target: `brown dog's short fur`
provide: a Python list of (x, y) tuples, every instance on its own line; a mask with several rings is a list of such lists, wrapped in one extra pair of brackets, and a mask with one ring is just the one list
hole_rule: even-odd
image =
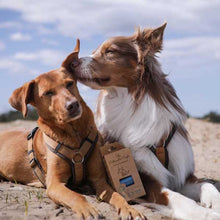
[[(91, 218), (98, 219), (100, 216), (98, 210), (90, 204), (87, 201), (83, 196), (67, 188), (65, 185), (71, 175), (71, 167), (67, 162), (53, 153), (47, 148), (43, 138), (43, 132), (54, 140), (74, 148), (78, 147), (82, 139), (86, 137), (90, 131), (91, 127), (97, 131), (94, 121), (93, 114), (81, 97), (78, 91), (75, 81), (69, 72), (70, 60), (78, 59), (79, 46), (77, 46), (74, 52), (67, 57), (60, 68), (41, 75), (14, 91), (10, 99), (10, 103), (13, 107), (22, 112), (25, 117), (27, 113), (27, 104), (31, 104), (37, 109), (39, 116), (38, 123), (40, 130), (37, 134), (34, 145), (37, 157), (41, 164), (46, 175), (46, 190), (47, 194), (55, 203), (66, 206), (71, 208), (78, 218), (86, 219)], [(21, 129), (12, 129), (0, 133), (0, 175), (8, 180), (13, 181), (15, 180), (21, 183), (39, 186), (40, 183), (29, 164), (27, 152), (27, 142), (26, 138), (29, 131)], [(98, 196), (103, 200), (110, 203), (116, 208), (120, 218), (125, 219), (135, 218), (144, 219), (144, 216), (129, 206), (124, 198), (117, 193), (107, 184), (105, 171), (99, 150), (102, 141), (99, 135), (99, 140), (86, 165), (87, 180), (91, 182)], [(68, 109), (68, 104), (77, 102), (78, 103), (75, 107), (74, 111)]]

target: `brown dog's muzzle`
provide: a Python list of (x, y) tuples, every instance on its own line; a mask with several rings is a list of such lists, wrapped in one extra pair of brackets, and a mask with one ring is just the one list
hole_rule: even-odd
[(78, 101), (70, 101), (72, 102), (67, 102), (65, 107), (69, 114), (70, 115), (68, 116), (72, 118), (77, 116), (81, 114), (80, 105)]

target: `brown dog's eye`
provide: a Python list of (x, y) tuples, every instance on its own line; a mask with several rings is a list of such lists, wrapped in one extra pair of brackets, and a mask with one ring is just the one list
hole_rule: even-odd
[(53, 96), (55, 94), (51, 91), (48, 91), (43, 94), (46, 96)]
[(66, 88), (69, 88), (73, 86), (74, 82), (72, 81), (70, 82), (68, 82), (66, 86)]

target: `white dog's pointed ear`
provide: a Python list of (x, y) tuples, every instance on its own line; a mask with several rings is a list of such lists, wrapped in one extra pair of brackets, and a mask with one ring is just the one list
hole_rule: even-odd
[(67, 69), (68, 71), (72, 72), (72, 68), (71, 64), (75, 64), (74, 63), (78, 62), (78, 56), (80, 49), (80, 41), (78, 38), (76, 44), (74, 51), (68, 55), (64, 61), (63, 62), (61, 66)]
[(152, 49), (153, 49), (157, 52), (161, 50), (162, 49), (163, 39), (164, 31), (166, 27), (167, 23), (165, 22), (164, 24), (159, 27), (158, 27), (154, 29), (148, 34), (147, 35), (146, 37), (147, 39), (150, 43), (152, 47)]
[(28, 104), (34, 101), (33, 98), (33, 90), (35, 81), (33, 80), (29, 82), (24, 84), (23, 86), (15, 90), (9, 99), (9, 103), (10, 103), (12, 107), (21, 112), (22, 112), (23, 116), (26, 117), (28, 111), (27, 104)]
[(139, 26), (139, 28), (137, 28), (133, 36), (134, 36), (135, 40), (135, 44), (137, 48), (138, 57), (138, 61), (139, 63), (143, 63), (144, 62), (144, 58), (149, 52), (153, 53), (160, 52), (160, 51), (162, 48), (163, 40), (163, 36), (165, 28), (167, 24), (166, 21), (164, 24), (156, 28), (144, 28), (142, 31)]

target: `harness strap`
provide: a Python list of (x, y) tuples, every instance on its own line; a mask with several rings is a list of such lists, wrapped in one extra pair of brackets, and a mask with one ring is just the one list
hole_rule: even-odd
[(76, 149), (70, 148), (70, 147), (57, 142), (52, 139), (45, 134), (43, 134), (44, 140), (49, 150), (66, 161), (70, 164), (72, 169), (72, 173), (73, 183), (78, 184), (82, 182), (85, 177), (85, 164), (89, 156), (95, 147), (98, 140), (98, 134), (96, 130), (92, 129), (90, 133), (86, 138), (81, 141), (80, 146), (79, 148), (74, 148)]
[(173, 123), (172, 125), (172, 129), (167, 139), (165, 141), (164, 146), (166, 149), (171, 140), (176, 131), (176, 127)]
[(44, 133), (43, 132), (43, 137), (46, 144), (49, 150), (58, 156), (65, 160), (71, 165), (72, 163), (70, 158), (72, 155), (73, 149), (68, 146), (62, 144), (55, 141), (48, 136)]
[(169, 161), (169, 154), (167, 148), (170, 142), (176, 131), (176, 127), (173, 123), (172, 125), (172, 129), (167, 138), (162, 138), (160, 144), (158, 146), (152, 145), (153, 146), (148, 146), (148, 147), (155, 155), (158, 159), (163, 165), (164, 167), (168, 169)]
[(75, 182), (77, 184), (81, 183), (82, 181), (85, 177), (85, 165), (87, 161), (89, 156), (95, 147), (98, 140), (98, 132), (97, 132), (94, 130), (92, 130), (88, 136), (84, 139), (81, 141), (80, 148), (75, 150), (74, 149), (72, 160), (72, 170), (74, 175), (73, 176), (73, 182)]
[(35, 154), (33, 143), (34, 136), (39, 132), (38, 127), (37, 127), (33, 129), (31, 133), (29, 133), (27, 137), (28, 143), (28, 151), (29, 163), (35, 174), (39, 180), (43, 185), (46, 189), (45, 176), (45, 174), (41, 165)]
[[(69, 163), (72, 169), (72, 175), (73, 183), (76, 184), (80, 184), (83, 180), (85, 177), (85, 165), (91, 153), (95, 147), (99, 137), (98, 132), (94, 129), (92, 129), (88, 136), (80, 142), (80, 147), (74, 149), (70, 147), (55, 141), (49, 137), (44, 133), (43, 132), (43, 137), (46, 144), (49, 150)], [(28, 154), (30, 166), (32, 167), (35, 174), (39, 180), (43, 185), (46, 189), (45, 177), (45, 174), (41, 165), (39, 161), (36, 156), (34, 149), (34, 145), (33, 145), (35, 134), (39, 133), (38, 127), (37, 127), (32, 130), (32, 132), (28, 134), (27, 138), (28, 142)]]

